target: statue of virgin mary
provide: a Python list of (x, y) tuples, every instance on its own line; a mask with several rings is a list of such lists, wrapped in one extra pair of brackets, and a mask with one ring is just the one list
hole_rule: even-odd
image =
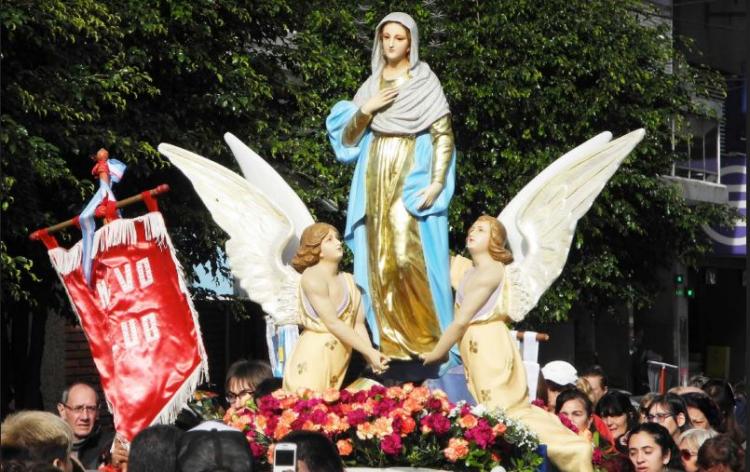
[(367, 320), (382, 353), (394, 359), (409, 359), (431, 350), (452, 319), (452, 296), (449, 276), (448, 207), (454, 190), (455, 168), (455, 151), (450, 111), (439, 80), (427, 64), (418, 58), (419, 37), (416, 22), (406, 13), (395, 12), (387, 15), (376, 27), (371, 64), (372, 74), (360, 87), (352, 101), (341, 101), (334, 106), (326, 122), (329, 138), (338, 161), (356, 165), (350, 191), (344, 239), (354, 254), (354, 273), (357, 284), (363, 289)]

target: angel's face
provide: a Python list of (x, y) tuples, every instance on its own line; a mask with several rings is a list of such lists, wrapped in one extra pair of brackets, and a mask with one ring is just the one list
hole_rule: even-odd
[(466, 241), (466, 248), (472, 253), (480, 252), (488, 249), (491, 235), (490, 230), (491, 232), (490, 224), (485, 221), (477, 221), (470, 227)]
[(321, 248), (320, 257), (321, 260), (334, 261), (339, 262), (343, 256), (343, 247), (336, 231), (330, 230), (321, 243), (320, 250)]

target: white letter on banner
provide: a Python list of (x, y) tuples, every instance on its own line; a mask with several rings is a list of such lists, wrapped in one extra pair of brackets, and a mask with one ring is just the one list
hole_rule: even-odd
[(130, 319), (124, 322), (121, 322), (121, 328), (123, 336), (124, 344), (125, 348), (130, 348), (138, 345), (139, 342), (137, 330), (137, 323), (135, 319)]
[(153, 276), (150, 264), (148, 258), (142, 258), (136, 262), (136, 269), (139, 281), (139, 285), (141, 289), (145, 288), (149, 286), (153, 283)]
[(141, 323), (144, 335), (145, 340), (148, 342), (153, 342), (158, 341), (160, 335), (157, 322), (157, 318), (155, 313), (149, 313), (141, 318)]
[(99, 295), (101, 305), (103, 309), (109, 308), (110, 300), (110, 291), (107, 284), (104, 280), (99, 280), (96, 285), (97, 291)]
[[(132, 272), (130, 265), (127, 263), (115, 268), (114, 267), (114, 272), (122, 291), (125, 293), (131, 292), (134, 288)], [(124, 268), (124, 275), (121, 268), (125, 267)]]

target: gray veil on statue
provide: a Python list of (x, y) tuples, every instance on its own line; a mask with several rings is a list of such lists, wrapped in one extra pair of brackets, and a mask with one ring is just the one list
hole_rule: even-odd
[(397, 12), (386, 16), (376, 27), (372, 59), (372, 74), (361, 86), (352, 101), (341, 101), (334, 106), (326, 122), (329, 138), (337, 159), (343, 163), (356, 165), (350, 191), (344, 239), (354, 254), (354, 273), (357, 284), (363, 289), (367, 321), (382, 352), (394, 359), (411, 359), (432, 349), (452, 318), (452, 295), (449, 275), (448, 208), (454, 190), (455, 170), (455, 150), (450, 111), (439, 80), (426, 63), (419, 60), (418, 48), (419, 40), (417, 25), (408, 14)]

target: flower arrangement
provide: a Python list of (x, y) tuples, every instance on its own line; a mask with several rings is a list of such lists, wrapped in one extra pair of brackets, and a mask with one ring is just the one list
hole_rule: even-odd
[(228, 411), (224, 419), (226, 423), (243, 431), (249, 442), (253, 455), (264, 467), (268, 467), (273, 444), (292, 430), (314, 430), (325, 434), (336, 444), (345, 464), (372, 467), (403, 466), (440, 468), (452, 470), (488, 470), (500, 465), (511, 471), (534, 471), (544, 461), (535, 451), (539, 441), (526, 427), (506, 416), (500, 410), (490, 411), (483, 407), (449, 403), (446, 393), (439, 390), (431, 391), (425, 387), (405, 384), (388, 388), (377, 386), (357, 392), (330, 389), (322, 393), (303, 391), (294, 394), (280, 390), (259, 399), (256, 404), (251, 399), (245, 408)]
[(188, 400), (188, 407), (196, 416), (202, 420), (221, 420), (225, 414), (225, 410), (219, 403), (219, 398), (216, 393), (205, 390), (196, 390), (191, 399)]

